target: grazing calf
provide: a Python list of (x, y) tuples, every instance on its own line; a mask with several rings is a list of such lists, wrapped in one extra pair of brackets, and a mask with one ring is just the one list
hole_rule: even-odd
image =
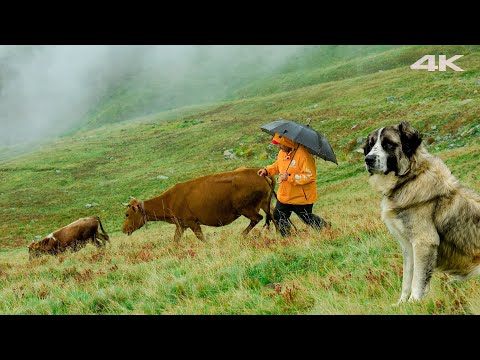
[[(42, 254), (50, 254), (55, 255), (68, 249), (75, 251), (80, 250), (90, 241), (98, 247), (104, 246), (109, 239), (108, 233), (107, 235), (98, 216), (92, 216), (90, 217), (81, 218), (57, 230), (38, 242), (33, 242), (28, 246), (30, 259), (31, 259)], [(102, 232), (97, 231), (99, 226), (100, 226)]]
[(233, 171), (211, 174), (189, 181), (178, 183), (158, 196), (144, 201), (132, 198), (128, 204), (124, 204), (127, 208), (122, 231), (128, 235), (140, 228), (148, 221), (165, 221), (176, 225), (174, 240), (178, 241), (185, 229), (190, 228), (200, 240), (205, 241), (200, 225), (219, 227), (230, 224), (242, 215), (250, 219), (250, 225), (242, 232), (245, 236), (263, 217), (259, 212), (260, 208), (266, 213), (266, 226), (273, 219), (270, 208), (270, 204), (276, 180), (272, 177), (261, 177), (257, 175), (258, 168), (240, 168)]

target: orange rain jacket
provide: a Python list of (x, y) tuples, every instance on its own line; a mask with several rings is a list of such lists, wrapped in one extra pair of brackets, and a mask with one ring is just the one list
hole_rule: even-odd
[[(282, 150), (279, 151), (276, 162), (273, 164), (265, 167), (269, 176), (283, 173), (287, 170), (289, 176), (287, 181), (281, 181), (278, 190), (277, 195), (278, 199), (281, 203), (288, 204), (302, 205), (314, 203), (317, 199), (316, 172), (315, 160), (312, 154), (303, 146), (285, 137), (281, 137), (276, 134), (274, 140), (281, 144), (293, 148), (288, 154)], [(294, 152), (294, 156), (291, 162), (290, 161)], [(295, 152), (295, 149), (298, 145), (298, 150)]]

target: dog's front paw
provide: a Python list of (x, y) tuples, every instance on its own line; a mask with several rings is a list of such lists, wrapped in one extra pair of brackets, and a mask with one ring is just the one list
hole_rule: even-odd
[(409, 298), (408, 301), (410, 303), (417, 303), (421, 301), (421, 297), (417, 296), (416, 296), (412, 294)]
[(402, 294), (401, 298), (395, 303), (390, 305), (394, 306), (392, 307), (397, 307), (403, 304), (407, 301), (407, 296), (403, 296)]

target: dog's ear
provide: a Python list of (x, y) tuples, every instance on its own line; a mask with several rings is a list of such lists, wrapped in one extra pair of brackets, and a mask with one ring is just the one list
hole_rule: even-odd
[(420, 144), (421, 144), (422, 140), (421, 134), (416, 130), (406, 121), (402, 121), (399, 126), (400, 137), (402, 145), (402, 149), (407, 157), (411, 157), (415, 152)]

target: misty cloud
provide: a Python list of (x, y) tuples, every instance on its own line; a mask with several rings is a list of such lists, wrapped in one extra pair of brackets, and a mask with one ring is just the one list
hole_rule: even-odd
[(61, 134), (84, 121), (88, 113), (107, 95), (128, 80), (140, 87), (155, 83), (159, 84), (158, 100), (152, 101), (142, 112), (156, 111), (206, 101), (221, 100), (227, 90), (243, 83), (253, 76), (266, 76), (291, 58), (303, 46), (175, 46), (169, 45), (147, 46), (134, 46), (72, 45), (20, 46), (2, 45), (0, 49), (0, 145), (11, 145), (19, 143), (26, 143)]

